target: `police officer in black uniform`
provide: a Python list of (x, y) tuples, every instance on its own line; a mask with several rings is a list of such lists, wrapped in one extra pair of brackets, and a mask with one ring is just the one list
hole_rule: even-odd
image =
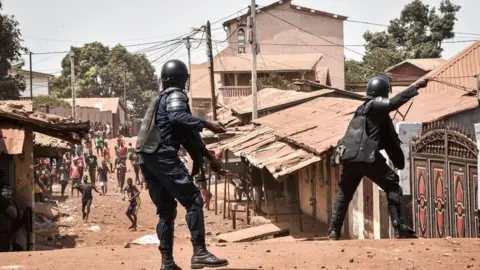
[(399, 183), (399, 176), (387, 164), (379, 150), (385, 150), (396, 169), (404, 169), (404, 155), (400, 147), (401, 142), (395, 130), (389, 113), (396, 110), (418, 94), (418, 89), (426, 86), (428, 80), (423, 78), (415, 86), (411, 86), (391, 99), (387, 99), (391, 89), (389, 79), (384, 76), (375, 76), (368, 83), (365, 97), (366, 101), (358, 108), (348, 127), (345, 135), (340, 141), (334, 152), (332, 163), (337, 164), (343, 163), (343, 171), (339, 185), (339, 189), (334, 206), (329, 231), (329, 238), (338, 241), (341, 237), (341, 230), (348, 206), (362, 178), (366, 176), (386, 192), (388, 203), (388, 209), (397, 238), (416, 238), (415, 233), (411, 228), (404, 224), (402, 211), (403, 195), (402, 189)]
[(209, 122), (197, 117), (192, 116), (188, 99), (184, 91), (189, 76), (187, 67), (181, 60), (170, 60), (165, 63), (161, 70), (162, 92), (152, 101), (145, 114), (137, 140), (136, 150), (139, 154), (139, 164), (149, 188), (149, 193), (157, 209), (157, 213), (160, 217), (157, 227), (157, 234), (160, 241), (159, 249), (162, 255), (162, 264), (161, 269), (180, 269), (175, 263), (173, 258), (174, 222), (176, 215), (177, 200), (187, 210), (186, 219), (188, 227), (191, 233), (191, 240), (193, 247), (193, 255), (191, 261), (191, 269), (199, 269), (206, 267), (217, 267), (229, 265), (227, 260), (218, 258), (208, 251), (205, 244), (205, 229), (203, 209), (203, 200), (199, 190), (192, 180), (186, 168), (179, 159), (178, 154), (181, 145), (187, 145), (192, 149), (197, 149), (214, 165), (213, 169), (220, 171), (221, 167), (219, 162), (208, 152), (200, 138), (199, 134), (205, 127), (215, 133), (222, 133), (226, 131), (224, 127), (216, 123)]

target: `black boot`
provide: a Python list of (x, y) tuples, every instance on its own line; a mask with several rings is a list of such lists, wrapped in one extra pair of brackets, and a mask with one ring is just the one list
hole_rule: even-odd
[(330, 240), (340, 240), (341, 238), (341, 230), (336, 229), (332, 228), (330, 228), (328, 234), (329, 241)]
[(418, 238), (414, 230), (408, 226), (402, 223), (398, 223), (400, 224), (394, 224), (395, 234), (395, 238), (399, 239), (406, 238)]
[(194, 253), (191, 260), (191, 269), (202, 269), (205, 267), (221, 267), (226, 266), (228, 265), (228, 261), (226, 259), (222, 259), (218, 258), (207, 250), (205, 245), (201, 245), (197, 246), (194, 246)]
[(182, 270), (181, 268), (176, 265), (174, 261), (173, 256), (171, 253), (162, 253), (162, 263), (161, 270)]

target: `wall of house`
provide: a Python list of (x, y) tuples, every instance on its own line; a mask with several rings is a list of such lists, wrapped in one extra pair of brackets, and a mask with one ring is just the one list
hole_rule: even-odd
[[(23, 148), (24, 156), (18, 155), (14, 155), (15, 173), (16, 184), (15, 188), (16, 196), (15, 201), (18, 205), (20, 209), (24, 210), (28, 208), (33, 208), (34, 195), (33, 190), (33, 185), (34, 181), (33, 174), (33, 169), (34, 159), (33, 155), (34, 151), (33, 146), (33, 131), (31, 127), (25, 127), (25, 136)], [(24, 244), (27, 238), (27, 234), (30, 233), (23, 229), (22, 228), (16, 236), (18, 243)], [(34, 234), (32, 233), (31, 241), (32, 245), (35, 243), (34, 238)], [(27, 248), (26, 245), (22, 247)]]
[[(343, 21), (331, 17), (315, 15), (298, 11), (291, 8), (289, 3), (284, 3), (268, 10), (270, 14), (281, 18), (316, 35), (316, 36), (307, 33), (264, 12), (259, 12), (256, 17), (257, 21), (257, 38), (260, 45), (260, 52), (265, 55), (286, 54), (314, 54), (322, 53), (323, 57), (319, 65), (326, 66), (330, 68), (332, 83), (332, 87), (344, 88), (344, 49), (339, 46), (297, 46), (275, 45), (268, 45), (266, 44), (317, 45), (331, 45), (332, 43), (344, 45), (343, 28)], [(227, 31), (231, 33), (241, 27), (246, 31), (245, 20), (239, 22), (235, 21), (230, 24)], [(238, 34), (232, 34), (229, 40), (232, 51), (238, 53)], [(246, 53), (251, 53), (250, 47), (246, 45)], [(319, 38), (317, 36), (323, 37), (326, 41)]]
[[(49, 95), (49, 79), (48, 75), (40, 75), (37, 73), (33, 73), (32, 80), (32, 92), (34, 97), (41, 95)], [(30, 82), (30, 74), (28, 70), (23, 70), (19, 72), (24, 75), (24, 78), (27, 83), (27, 88), (24, 92), (20, 92), (21, 98), (30, 98), (31, 96), (29, 84)], [(19, 73), (15, 68), (10, 73), (11, 75), (15, 75)]]
[[(93, 122), (100, 122), (104, 124), (108, 122), (113, 123), (112, 111), (101, 111), (97, 108), (76, 106), (76, 111), (77, 119), (84, 121), (89, 120), (87, 121)], [(72, 115), (72, 107), (54, 107), (49, 109), (49, 113), (67, 118)]]
[(444, 120), (446, 123), (450, 123), (450, 122), (458, 124), (467, 129), (470, 134), (475, 134), (475, 130), (474, 125), (476, 123), (480, 123), (480, 110), (477, 108), (469, 110), (462, 112), (460, 112), (450, 116), (445, 117)]
[(411, 64), (407, 63), (397, 67), (390, 71), (391, 75), (392, 81), (408, 81), (415, 80), (425, 75), (427, 72)]
[[(326, 159), (324, 159), (316, 163), (310, 165), (298, 171), (297, 175), (301, 209), (304, 214), (314, 217), (323, 224), (329, 225), (332, 213), (332, 209), (335, 201), (342, 170), (343, 170), (342, 166), (335, 168), (331, 167)], [(356, 238), (358, 237), (352, 234), (352, 212), (350, 209), (344, 221), (343, 232), (343, 236), (350, 238)]]

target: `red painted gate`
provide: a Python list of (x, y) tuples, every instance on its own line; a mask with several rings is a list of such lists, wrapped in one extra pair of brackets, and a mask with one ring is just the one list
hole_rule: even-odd
[(463, 128), (453, 124), (444, 125), (441, 121), (425, 126), (420, 137), (415, 138), (411, 143), (412, 185), (414, 212), (414, 224), (418, 236), (432, 238), (443, 238), (447, 236), (456, 237), (479, 237), (479, 221), (477, 215), (477, 189), (478, 183), (477, 158), (478, 152), (476, 144), (469, 134)]

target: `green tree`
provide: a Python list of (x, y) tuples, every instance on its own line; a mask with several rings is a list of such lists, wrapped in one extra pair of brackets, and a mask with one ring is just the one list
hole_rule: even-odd
[(72, 107), (69, 103), (64, 100), (60, 99), (55, 96), (51, 95), (40, 95), (33, 98), (33, 107), (35, 108), (39, 108), (43, 106), (50, 107)]
[[(158, 79), (155, 74), (155, 70), (144, 54), (133, 54), (129, 52), (121, 45), (117, 45), (111, 48), (98, 42), (86, 44), (81, 47), (72, 47), (75, 66), (76, 92), (76, 97), (119, 97), (123, 100), (125, 81), (126, 77), (126, 93), (127, 103), (135, 108), (129, 113), (143, 114), (148, 106), (149, 101), (146, 100), (144, 93), (158, 90)], [(70, 83), (71, 79), (70, 55), (66, 55), (62, 61), (62, 71), (60, 76), (53, 81), (53, 91), (60, 97), (71, 97), (71, 91)]]
[(13, 99), (19, 99), (20, 95), (20, 92), (24, 91), (26, 86), (23, 76), (18, 74), (14, 76), (7, 74), (11, 67), (10, 62), (18, 59), (21, 57), (21, 53), (28, 50), (21, 45), (22, 40), (21, 37), (21, 33), (18, 26), (19, 25), (14, 16), (8, 15), (2, 13), (2, 3), (0, 0), (0, 100)]
[(355, 61), (351, 61), (345, 64), (345, 74), (347, 82), (355, 82), (355, 80), (362, 78), (368, 78), (408, 58), (437, 58), (441, 57), (442, 49), (441, 45), (444, 40), (451, 39), (455, 37), (453, 30), (457, 19), (456, 14), (460, 10), (460, 6), (454, 4), (449, 0), (442, 0), (438, 9), (425, 4), (420, 0), (415, 0), (405, 6), (401, 12), (400, 17), (391, 20), (387, 30), (373, 33), (369, 31), (365, 32), (363, 36), (366, 42), (365, 55), (361, 62)]

